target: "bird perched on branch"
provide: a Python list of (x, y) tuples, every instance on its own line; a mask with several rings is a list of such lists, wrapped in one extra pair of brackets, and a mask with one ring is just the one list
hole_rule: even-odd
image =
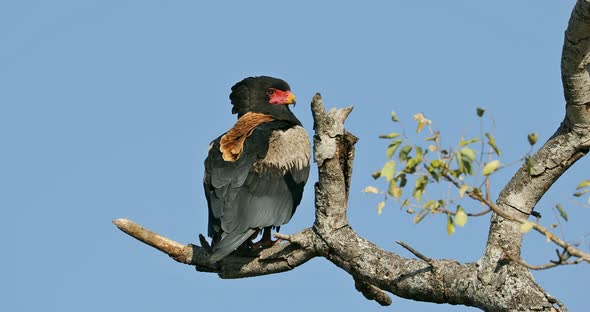
[[(204, 189), (208, 204), (209, 219), (208, 234), (212, 239), (212, 251), (209, 260), (212, 264), (219, 261), (245, 243), (254, 249), (271, 246), (276, 242), (271, 239), (271, 228), (278, 228), (290, 220), (301, 200), (304, 187), (309, 175), (310, 143), (307, 133), (288, 105), (295, 103), (295, 97), (286, 82), (280, 79), (264, 76), (246, 78), (234, 85), (231, 89), (230, 99), (233, 106), (232, 113), (238, 115), (238, 120), (232, 128), (212, 142), (205, 163)], [(262, 238), (258, 243), (252, 244), (254, 238), (263, 230)]]

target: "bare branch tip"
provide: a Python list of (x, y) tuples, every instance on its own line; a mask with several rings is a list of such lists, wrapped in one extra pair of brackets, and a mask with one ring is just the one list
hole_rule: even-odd
[(392, 299), (381, 289), (367, 282), (362, 281), (355, 279), (355, 287), (357, 291), (361, 292), (366, 299), (370, 300), (374, 300), (382, 306), (388, 306), (392, 304)]
[(112, 221), (112, 223), (118, 227), (120, 229), (128, 227), (128, 225), (133, 223), (132, 221), (124, 218), (120, 218)]
[(422, 260), (426, 262), (432, 266), (434, 262), (432, 259), (424, 255), (413, 248), (407, 244), (401, 241), (397, 241), (395, 242), (404, 248), (409, 251), (417, 257)]
[(344, 123), (347, 118), (352, 111), (354, 107), (355, 106), (348, 106), (348, 107), (340, 109), (338, 111), (339, 118), (338, 118), (341, 123)]
[(323, 101), (322, 97), (319, 93), (315, 93), (317, 94), (313, 96), (312, 101), (312, 107), (323, 107)]

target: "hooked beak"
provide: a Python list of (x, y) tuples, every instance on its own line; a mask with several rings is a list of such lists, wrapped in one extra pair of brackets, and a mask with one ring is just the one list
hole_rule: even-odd
[(289, 91), (287, 91), (287, 96), (283, 104), (295, 104), (296, 102), (296, 98), (294, 94)]
[(271, 95), (269, 103), (271, 104), (280, 105), (284, 105), (295, 104), (296, 102), (296, 98), (294, 94), (289, 91), (286, 91), (274, 90), (274, 93)]

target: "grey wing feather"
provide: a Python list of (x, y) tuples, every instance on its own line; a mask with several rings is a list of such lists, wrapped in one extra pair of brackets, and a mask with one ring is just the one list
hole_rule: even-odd
[[(209, 224), (208, 235), (212, 236), (217, 233), (221, 233), (221, 226), (220, 222), (222, 218), (231, 220), (235, 218), (236, 212), (236, 207), (232, 204), (240, 189), (244, 183), (254, 162), (265, 155), (256, 153), (242, 153), (245, 155), (234, 162), (228, 162), (223, 160), (219, 147), (219, 143), (221, 136), (213, 142), (207, 158), (205, 161), (205, 168), (204, 187), (209, 209)], [(261, 144), (258, 148), (264, 153), (268, 148), (268, 145)]]
[(283, 176), (276, 173), (268, 172), (258, 174), (252, 173), (246, 180), (243, 187), (238, 194), (236, 198), (236, 203), (245, 209), (239, 209), (238, 217), (242, 227), (251, 228), (251, 227), (258, 228), (270, 226), (279, 226), (289, 221), (292, 215), (294, 205), (291, 192)]
[(264, 158), (268, 150), (270, 133), (274, 130), (291, 126), (283, 121), (275, 121), (258, 126), (246, 140), (241, 157), (236, 162), (228, 162), (223, 160), (219, 147), (220, 137), (213, 142), (205, 163), (204, 187), (209, 209), (209, 221), (208, 236), (227, 234), (213, 247), (214, 255), (211, 261), (220, 259), (230, 253), (254, 233), (253, 229), (267, 226), (284, 224), (289, 220), (293, 212), (293, 201), (286, 184), (282, 179), (282, 175), (272, 174), (255, 174), (252, 169), (256, 161)]
[(242, 233), (231, 233), (225, 236), (226, 237), (213, 247), (213, 251), (208, 260), (211, 264), (219, 261), (236, 249), (238, 247), (252, 235), (257, 231), (249, 228), (248, 230)]

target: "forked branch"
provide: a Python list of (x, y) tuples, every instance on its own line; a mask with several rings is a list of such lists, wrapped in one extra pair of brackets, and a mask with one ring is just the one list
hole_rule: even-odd
[(409, 259), (382, 249), (357, 235), (348, 224), (347, 214), (347, 196), (350, 184), (356, 138), (344, 130), (343, 124), (351, 109), (325, 111), (321, 97), (318, 93), (312, 100), (312, 110), (314, 117), (316, 134), (314, 138), (314, 157), (318, 165), (319, 181), (315, 188), (316, 221), (312, 227), (291, 235), (278, 234), (277, 236), (287, 241), (253, 255), (245, 256), (232, 255), (213, 265), (207, 262), (208, 246), (184, 245), (162, 237), (129, 221), (114, 221), (122, 230), (136, 238), (168, 254), (178, 261), (195, 266), (199, 271), (217, 273), (222, 278), (239, 278), (283, 272), (294, 268), (317, 256), (325, 258), (351, 275), (358, 290), (366, 297), (383, 305), (392, 304), (387, 292), (410, 299), (440, 303), (465, 304), (491, 311), (529, 307), (533, 295), (540, 309), (549, 301), (542, 289), (530, 279), (523, 277), (525, 271), (517, 270), (509, 278), (519, 281), (516, 289), (505, 286), (498, 288), (497, 285), (515, 285), (511, 282), (490, 283), (487, 278), (481, 278), (481, 267), (476, 263), (460, 264), (452, 260), (440, 260), (427, 258), (406, 244), (406, 248), (422, 259)]
[[(217, 273), (222, 278), (238, 278), (283, 272), (293, 269), (314, 257), (323, 257), (350, 274), (354, 278), (355, 286), (365, 297), (386, 305), (392, 303), (386, 292), (412, 300), (468, 305), (488, 311), (566, 311), (565, 307), (535, 282), (523, 261), (506, 261), (506, 255), (519, 260), (522, 237), (519, 228), (546, 191), (572, 164), (587, 153), (590, 146), (590, 77), (587, 69), (590, 58), (590, 1), (578, 1), (573, 11), (564, 42), (562, 61), (562, 75), (567, 103), (567, 115), (553, 137), (533, 156), (534, 169), (531, 176), (523, 166), (501, 192), (497, 202), (493, 203), (487, 198), (482, 198), (494, 212), (491, 223), (485, 255), (476, 262), (461, 264), (453, 260), (430, 259), (406, 244), (402, 246), (421, 259), (408, 259), (380, 248), (356, 234), (349, 225), (346, 213), (356, 138), (344, 130), (344, 122), (352, 108), (326, 111), (319, 93), (312, 99), (312, 111), (314, 118), (314, 157), (318, 166), (319, 180), (315, 187), (316, 220), (312, 227), (291, 235), (277, 235), (288, 241), (249, 256), (230, 256), (213, 265), (207, 262), (208, 246), (184, 245), (150, 231), (128, 220), (120, 219), (113, 221), (121, 230), (143, 242), (169, 255), (177, 261), (194, 266), (200, 271)], [(554, 239), (568, 254), (588, 261), (588, 255), (577, 251), (565, 243)], [(565, 263), (572, 260), (559, 258)]]

